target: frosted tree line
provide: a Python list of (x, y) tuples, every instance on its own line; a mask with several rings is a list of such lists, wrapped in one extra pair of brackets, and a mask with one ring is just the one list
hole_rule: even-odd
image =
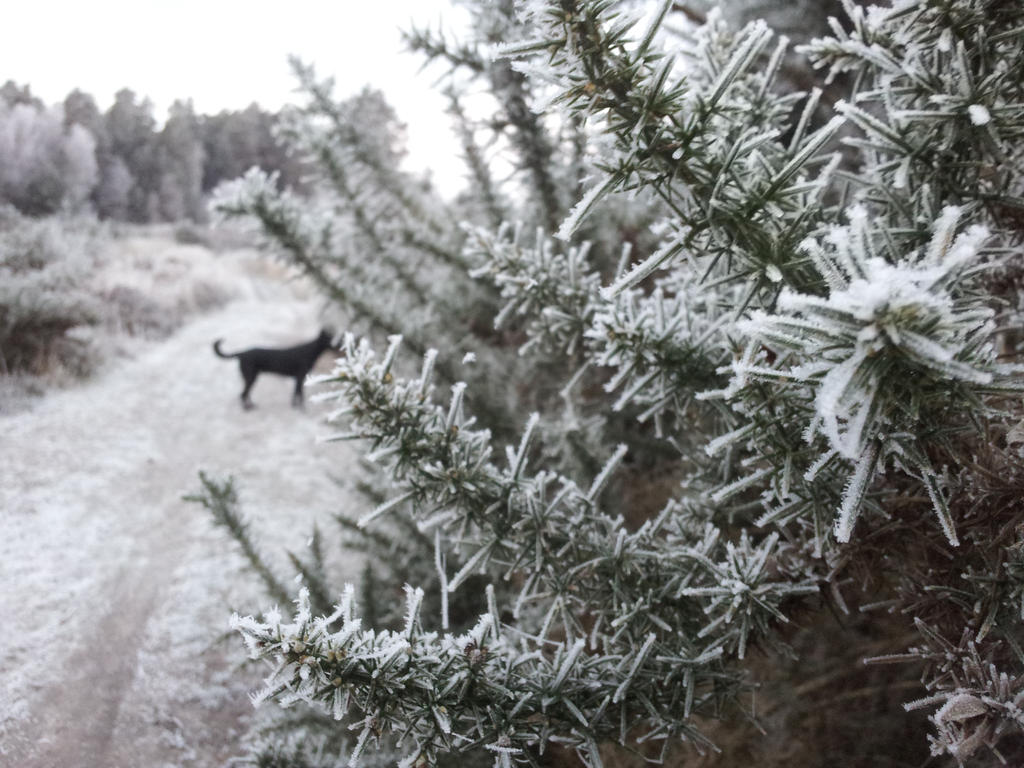
[(252, 657), (270, 664), (258, 701), (276, 702), (248, 758), (256, 765), (621, 764), (653, 759), (684, 765), (1016, 765), (1024, 762), (1024, 420), (1020, 357), (1024, 278), (1024, 5), (1003, 0), (895, 0), (870, 9), (844, 1), (840, 18), (814, 20), (823, 32), (795, 48), (759, 19), (745, 24), (668, 0), (650, 7), (604, 0), (467, 2), (473, 25), (464, 38), (427, 28), (408, 32), (409, 47), (440, 68), (469, 172), (468, 192), (450, 204), (397, 167), (402, 133), (386, 101), (372, 91), (342, 99), (308, 65), (294, 63), (306, 101), (286, 115), (281, 135), (313, 170), (307, 196), (281, 189), (277, 177), (254, 171), (218, 192), (218, 212), (254, 223), (271, 250), (299, 267), (354, 318), (341, 359), (319, 386), (338, 438), (366, 448), (364, 510), (338, 510), (348, 545), (373, 554), (359, 588), (332, 580), (332, 558), (318, 529), (308, 553), (292, 554), (303, 588), (267, 568), (231, 483), (204, 476), (201, 500), (238, 539), (279, 607), (232, 621)]
[(281, 173), (284, 183), (299, 184), (300, 168), (288, 158), (273, 136), (277, 116), (254, 105), (244, 110), (199, 116), (188, 101), (174, 102), (162, 124), (158, 124), (151, 102), (126, 89), (119, 91), (107, 111), (101, 111), (91, 95), (75, 89), (61, 103), (48, 106), (33, 95), (30, 88), (8, 81), (0, 90), (0, 201), (31, 217), (64, 212), (92, 212), (105, 219), (136, 222), (206, 220), (206, 196), (219, 182), (236, 177), (254, 165)]

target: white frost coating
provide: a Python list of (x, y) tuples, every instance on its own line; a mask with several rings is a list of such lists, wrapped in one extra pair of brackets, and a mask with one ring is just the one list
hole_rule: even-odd
[(749, 487), (755, 485), (771, 473), (772, 468), (763, 468), (749, 475), (743, 477), (719, 489), (710, 496), (712, 502), (719, 504), (734, 495)]
[(962, 692), (951, 695), (946, 702), (933, 716), (936, 721), (943, 722), (958, 722), (986, 714), (987, 708), (981, 698), (969, 693)]
[(443, 733), (447, 734), (451, 734), (451, 722), (444, 707), (433, 706), (431, 709), (436, 720)]
[(572, 210), (569, 215), (563, 222), (556, 234), (556, 238), (565, 241), (570, 240), (572, 236), (586, 215), (611, 188), (615, 182), (614, 177), (610, 177), (602, 183), (594, 185), (583, 197)]
[(557, 691), (565, 680), (585, 646), (586, 641), (581, 638), (576, 641), (563, 660), (555, 677), (550, 686), (553, 691)]
[(715, 455), (720, 452), (725, 448), (741, 440), (754, 432), (757, 427), (756, 423), (752, 422), (735, 430), (731, 431), (712, 440), (705, 446), (705, 452), (709, 457)]
[[(462, 583), (480, 567), (489, 558), (493, 546), (484, 546), (477, 550), (466, 562), (463, 566), (448, 583), (448, 592), (454, 593)], [(490, 615), (486, 614), (480, 618), (482, 619), (486, 617), (489, 623), (491, 620)]]
[[(744, 333), (775, 347), (801, 350), (808, 362), (781, 370), (734, 364), (731, 392), (742, 386), (742, 375), (775, 381), (785, 378), (818, 382), (814, 400), (817, 421), (830, 441), (830, 447), (848, 459), (857, 460), (877, 426), (871, 403), (879, 395), (881, 383), (871, 369), (880, 354), (897, 354), (928, 370), (933, 377), (986, 385), (994, 380), (983, 358), (971, 361), (968, 340), (982, 331), (988, 316), (953, 311), (955, 303), (948, 285), (960, 271), (975, 261), (990, 233), (984, 227), (972, 226), (957, 236), (956, 229), (963, 212), (955, 206), (945, 207), (935, 223), (929, 246), (908, 260), (892, 263), (876, 254), (867, 234), (868, 210), (858, 205), (849, 211), (850, 226), (835, 228), (824, 237), (824, 246), (811, 238), (801, 244), (831, 287), (828, 297), (808, 295), (785, 289), (780, 292), (774, 316), (757, 311), (736, 326)], [(816, 352), (823, 347), (831, 350), (822, 356)]]
[(524, 468), (528, 449), (535, 430), (539, 421), (539, 413), (533, 412), (529, 418), (521, 439), (520, 445), (511, 463), (510, 470), (512, 478), (518, 478)]
[(624, 444), (619, 444), (613, 454), (608, 460), (598, 475), (594, 480), (588, 492), (586, 497), (589, 501), (594, 502), (608, 480), (628, 451), (628, 447)]
[(621, 701), (625, 695), (636, 676), (638, 670), (648, 654), (656, 639), (655, 633), (650, 633), (646, 639), (644, 644), (637, 653), (629, 672), (626, 677), (616, 690), (612, 698), (612, 703), (617, 703)]
[(441, 622), (442, 630), (447, 631), (449, 627), (448, 592), (448, 584), (444, 561), (441, 536), (441, 528), (436, 528), (435, 533), (435, 565), (438, 575), (441, 600)]
[(844, 493), (835, 528), (836, 540), (846, 544), (849, 540), (860, 509), (861, 502), (866, 492), (870, 480), (873, 476), (878, 454), (878, 446), (872, 442), (868, 447), (860, 459)]
[(634, 286), (663, 266), (667, 261), (681, 250), (681, 242), (676, 238), (666, 243), (645, 260), (633, 266), (628, 273), (621, 276), (611, 285), (601, 290), (601, 295), (606, 301), (612, 299), (626, 289)]
[(959, 546), (959, 541), (955, 530), (955, 526), (948, 506), (937, 484), (937, 478), (932, 474), (925, 474), (922, 479), (944, 533), (951, 546)]
[(910, 331), (902, 331), (901, 336), (901, 346), (919, 360), (941, 371), (950, 378), (981, 384), (989, 384), (992, 380), (991, 373), (984, 371), (978, 371), (967, 365), (954, 360), (951, 351), (928, 338)]
[(984, 225), (973, 225), (959, 235), (948, 250), (944, 264), (944, 268), (948, 271), (975, 258), (986, 240), (990, 239), (991, 233)]
[(406, 584), (405, 588), (407, 605), (403, 632), (406, 637), (410, 637), (418, 618), (424, 595), (423, 590), (418, 587), (414, 588)]
[(952, 50), (953, 44), (952, 30), (947, 27), (941, 31), (937, 44), (937, 48), (946, 54)]
[(991, 120), (991, 116), (988, 110), (985, 106), (978, 104), (973, 104), (968, 107), (968, 114), (973, 125), (980, 126), (988, 124)]
[(380, 375), (383, 379), (387, 375), (391, 368), (399, 350), (403, 337), (399, 334), (396, 334), (388, 336), (389, 345), (386, 351), (385, 356), (381, 364)]
[(369, 512), (358, 519), (357, 524), (360, 527), (364, 527), (380, 516), (389, 512), (415, 496), (415, 491), (410, 491), (384, 502)]
[(450, 406), (445, 425), (445, 430), (450, 433), (452, 429), (460, 419), (462, 412), (462, 404), (465, 390), (467, 386), (465, 382), (460, 381), (455, 383), (452, 387), (452, 397)]
[(838, 452), (834, 449), (830, 449), (815, 461), (805, 472), (803, 477), (805, 481), (810, 482), (814, 479), (821, 470)]
[(851, 445), (841, 437), (839, 429), (839, 418), (846, 415), (846, 409), (841, 404), (853, 382), (854, 376), (865, 359), (865, 354), (858, 352), (843, 362), (835, 366), (831, 370), (822, 380), (815, 401), (816, 409), (833, 448), (848, 458), (854, 458), (857, 454), (857, 446)]
[(938, 265), (942, 263), (947, 254), (953, 239), (957, 222), (962, 214), (961, 208), (954, 206), (946, 206), (942, 211), (940, 216), (933, 227), (934, 233), (927, 250), (925, 258), (926, 263), (932, 265)]
[(421, 395), (425, 395), (428, 391), (432, 376), (434, 366), (438, 352), (436, 349), (432, 348), (425, 353), (423, 366), (420, 381), (421, 382), (419, 391)]

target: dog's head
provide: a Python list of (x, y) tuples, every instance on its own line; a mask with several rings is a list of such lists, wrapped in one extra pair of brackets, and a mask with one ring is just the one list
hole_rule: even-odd
[(325, 349), (331, 349), (336, 351), (340, 351), (341, 334), (336, 332), (330, 327), (324, 327), (321, 330), (317, 340), (319, 346)]

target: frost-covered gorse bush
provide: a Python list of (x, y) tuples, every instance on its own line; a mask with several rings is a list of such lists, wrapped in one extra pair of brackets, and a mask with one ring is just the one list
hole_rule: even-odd
[(102, 304), (82, 285), (93, 264), (94, 243), (83, 227), (56, 220), (37, 221), (23, 217), (12, 209), (0, 209), (0, 374), (24, 373), (43, 374), (64, 366), (79, 374), (90, 368), (90, 355), (85, 348), (85, 342), (70, 335), (71, 330), (98, 323), (102, 316)]
[[(1003, 0), (906, 0), (866, 10), (846, 2), (847, 17), (798, 51), (847, 93), (837, 103), (779, 85), (788, 45), (761, 22), (731, 30), (717, 15), (681, 33), (691, 15), (664, 1), (639, 20), (610, 0), (470, 4), (473, 39), (459, 42), (426, 30), (409, 34), (410, 46), (452, 67), (452, 102), (474, 182), (465, 200), (450, 206), (395, 168), (396, 154), (360, 117), (388, 114), (368, 95), (338, 105), (307, 70), (299, 69), (312, 104), (289, 125), (293, 144), (318, 163), (320, 183), (311, 199), (278, 193), (269, 179), (251, 176), (221, 196), (221, 211), (255, 218), (273, 244), (365, 322), (371, 338), (350, 337), (323, 394), (342, 438), (363, 441), (386, 478), (386, 497), (361, 517), (366, 526), (400, 514), (434, 539), (438, 586), (458, 595), (472, 574), (490, 581), (478, 623), (425, 627), (421, 590), (409, 587), (401, 626), (367, 627), (349, 589), (333, 612), (317, 609), (304, 589), (295, 612), (234, 619), (252, 655), (273, 665), (260, 697), (317, 707), (353, 731), (352, 763), (382, 744), (406, 765), (433, 764), (448, 754), (483, 753), (499, 766), (550, 761), (570, 748), (588, 765), (601, 765), (615, 743), (664, 759), (682, 740), (705, 752), (721, 747), (727, 765), (752, 752), (763, 765), (851, 765), (885, 754), (893, 764), (916, 765), (930, 754), (974, 765), (1024, 762), (1024, 480), (1019, 336), (1024, 208), (1024, 6)], [(474, 124), (457, 95), (466, 82), (483, 82), (493, 98), (494, 117)], [(488, 173), (489, 147), (511, 151), (516, 171), (504, 186)], [(371, 337), (380, 331), (391, 337), (379, 356)], [(764, 736), (747, 725), (763, 716)]]

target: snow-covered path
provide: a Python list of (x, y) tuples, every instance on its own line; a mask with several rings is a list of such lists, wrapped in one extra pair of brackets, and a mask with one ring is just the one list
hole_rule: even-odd
[(262, 376), (252, 393), (258, 409), (243, 413), (237, 399), (241, 383), (236, 364), (213, 356), (211, 341), (223, 336), (226, 349), (303, 342), (319, 329), (316, 298), (251, 276), (248, 296), (189, 323), (168, 339), (148, 345), (133, 359), (117, 363), (83, 386), (49, 395), (29, 411), (0, 418), (0, 618), (0, 765), (64, 768), (217, 765), (236, 752), (235, 738), (251, 711), (244, 692), (254, 683), (251, 671), (239, 675), (240, 645), (233, 637), (222, 643), (231, 609), (251, 611), (267, 605), (224, 531), (214, 528), (205, 510), (180, 498), (198, 489), (197, 470), (236, 477), (244, 509), (268, 557), (285, 568), (286, 548), (301, 553), (313, 518), (324, 519), (353, 500), (343, 481), (353, 460), (345, 446), (315, 442), (325, 429), (313, 404), (304, 412), (289, 407), (291, 380)]

